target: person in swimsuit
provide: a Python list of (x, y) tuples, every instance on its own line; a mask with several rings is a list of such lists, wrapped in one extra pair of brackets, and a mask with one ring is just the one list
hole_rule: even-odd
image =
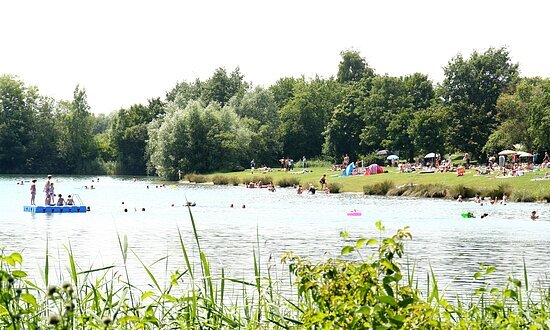
[(33, 179), (30, 187), (31, 199), (31, 205), (35, 205), (36, 187), (36, 179)]

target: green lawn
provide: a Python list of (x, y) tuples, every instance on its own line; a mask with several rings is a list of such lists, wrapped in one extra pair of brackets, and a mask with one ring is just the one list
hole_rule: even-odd
[[(399, 173), (398, 168), (385, 167), (388, 173), (367, 176), (363, 175), (344, 177), (340, 177), (341, 172), (332, 171), (324, 167), (310, 167), (311, 173), (295, 174), (275, 169), (271, 172), (264, 172), (256, 170), (252, 175), (249, 169), (242, 172), (222, 173), (211, 174), (206, 176), (207, 181), (211, 181), (214, 176), (219, 175), (237, 179), (243, 182), (256, 181), (261, 178), (267, 176), (271, 178), (276, 185), (279, 180), (286, 178), (298, 178), (302, 186), (307, 186), (311, 183), (319, 187), (319, 180), (322, 174), (327, 174), (327, 184), (338, 183), (342, 185), (341, 192), (363, 192), (363, 187), (389, 181), (395, 186), (408, 184), (419, 185), (443, 185), (449, 188), (459, 188), (463, 186), (475, 190), (483, 190), (487, 191), (496, 190), (503, 186), (516, 193), (528, 194), (536, 200), (542, 200), (550, 198), (550, 180), (540, 180), (532, 181), (532, 179), (543, 177), (550, 169), (535, 171), (522, 176), (509, 178), (497, 178), (493, 175), (486, 175), (480, 176), (474, 175), (473, 169), (460, 178), (454, 172), (425, 174), (415, 173)], [(297, 167), (296, 171), (301, 171)]]

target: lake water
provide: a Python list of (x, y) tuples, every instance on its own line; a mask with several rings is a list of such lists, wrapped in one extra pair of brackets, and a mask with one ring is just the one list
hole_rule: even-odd
[[(23, 205), (29, 205), (30, 177), (4, 176), (0, 179), (0, 244), (7, 252), (22, 251), (25, 269), (41, 283), (40, 271), (44, 266), (47, 240), (52, 264), (56, 273), (65, 271), (68, 261), (65, 247), (70, 244), (78, 264), (83, 269), (123, 264), (117, 235), (127, 236), (130, 248), (160, 279), (165, 278), (166, 270), (186, 269), (179, 242), (178, 227), (192, 256), (197, 255), (188, 209), (182, 206), (186, 200), (197, 203), (192, 209), (203, 249), (207, 254), (214, 270), (219, 271), (223, 265), (227, 274), (247, 278), (253, 275), (253, 250), (259, 246), (262, 266), (275, 265), (278, 272), (284, 276), (284, 267), (279, 262), (284, 253), (290, 252), (316, 260), (324, 260), (338, 255), (344, 243), (338, 234), (345, 229), (353, 237), (380, 237), (374, 222), (381, 220), (388, 236), (404, 226), (409, 226), (414, 238), (406, 243), (406, 255), (417, 263), (416, 274), (422, 284), (431, 265), (443, 288), (452, 293), (470, 292), (476, 285), (470, 280), (481, 264), (497, 266), (497, 271), (489, 279), (501, 285), (510, 273), (522, 277), (524, 259), (532, 283), (539, 281), (545, 285), (550, 258), (550, 204), (512, 203), (505, 205), (480, 205), (469, 202), (460, 203), (446, 200), (373, 197), (356, 194), (333, 194), (297, 195), (294, 190), (279, 188), (275, 193), (262, 189), (247, 189), (243, 187), (196, 185), (168, 185), (164, 188), (144, 178), (135, 182), (129, 178), (93, 177), (53, 177), (57, 193), (79, 195), (91, 209), (90, 213), (48, 214), (23, 213)], [(139, 285), (151, 283), (137, 258), (129, 255), (130, 281)], [(37, 204), (43, 201), (42, 187), (46, 178), (41, 177), (37, 183)], [(350, 217), (345, 213), (352, 209), (362, 210), (362, 217)], [(473, 211), (477, 219), (463, 219), (460, 213)], [(535, 209), (540, 216), (539, 221), (530, 221), (530, 214)], [(490, 214), (484, 220), (478, 217), (483, 213)], [(93, 184), (95, 189), (83, 189)], [(25, 179), (23, 186), (16, 183)], [(163, 256), (168, 258), (157, 263)]]

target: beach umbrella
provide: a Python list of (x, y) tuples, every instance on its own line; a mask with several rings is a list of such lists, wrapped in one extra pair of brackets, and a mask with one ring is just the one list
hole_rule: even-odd
[(511, 150), (504, 150), (500, 152), (499, 151), (498, 155), (513, 155), (517, 154), (517, 151)]
[(399, 156), (395, 155), (391, 155), (386, 158), (389, 160), (398, 160), (399, 158)]
[(534, 156), (530, 153), (521, 151), (519, 153), (518, 151), (518, 156), (521, 157), (530, 157)]
[(388, 150), (384, 150), (386, 149), (377, 151), (377, 153), (375, 154), (380, 155), (386, 155), (390, 154), (390, 151)]
[(427, 154), (423, 157), (426, 158), (435, 158), (436, 156), (436, 154), (432, 152)]

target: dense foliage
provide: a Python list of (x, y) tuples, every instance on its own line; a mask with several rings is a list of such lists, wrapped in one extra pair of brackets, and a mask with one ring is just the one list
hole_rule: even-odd
[(491, 48), (482, 53), (476, 51), (468, 58), (458, 55), (450, 60), (444, 71), (444, 81), (435, 86), (426, 75), (419, 73), (398, 77), (378, 74), (356, 50), (342, 51), (335, 77), (310, 79), (283, 77), (267, 88), (251, 85), (237, 67), (230, 73), (219, 67), (207, 81), (179, 82), (162, 97), (153, 97), (146, 104), (136, 104), (107, 115), (93, 115), (87, 101), (86, 91), (77, 85), (72, 100), (56, 100), (40, 95), (38, 87), (28, 86), (16, 77), (5, 75), (0, 77), (0, 173), (97, 173), (138, 175), (151, 174), (173, 179), (177, 173), (202, 173), (247, 167), (253, 158), (257, 166), (275, 166), (280, 158), (319, 158), (339, 162), (346, 153), (352, 160), (371, 155), (381, 149), (387, 149), (405, 159), (411, 160), (430, 152), (445, 154), (467, 152), (476, 160), (483, 161), (499, 151), (520, 144), (525, 150), (542, 154), (550, 148), (550, 78), (520, 78), (518, 64), (513, 63), (506, 48)]

